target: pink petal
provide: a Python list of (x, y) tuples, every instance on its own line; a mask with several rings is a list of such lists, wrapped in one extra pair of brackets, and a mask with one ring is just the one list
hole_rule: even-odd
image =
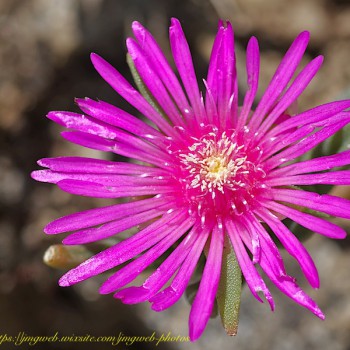
[(289, 254), (295, 258), (298, 262), (305, 276), (313, 288), (319, 288), (319, 278), (317, 270), (315, 265), (311, 257), (305, 248), (301, 243), (285, 225), (274, 215), (270, 212), (262, 209), (258, 211), (258, 214), (265, 223), (268, 224), (271, 229), (275, 234)]
[(283, 189), (271, 189), (271, 192), (273, 199), (302, 206), (331, 215), (336, 217), (340, 217), (350, 219), (350, 201), (346, 199), (330, 195), (324, 194), (323, 195), (311, 192), (297, 190)]
[(106, 82), (127, 101), (150, 120), (158, 126), (165, 133), (170, 136), (177, 136), (173, 129), (168, 123), (147, 101), (137, 90), (135, 90), (119, 72), (102, 58), (96, 54), (91, 54), (91, 59), (93, 64), (95, 68)]
[(38, 161), (39, 166), (50, 168), (53, 171), (70, 173), (103, 174), (121, 174), (149, 176), (157, 176), (168, 175), (169, 173), (164, 170), (158, 168), (125, 162), (117, 162), (99, 159), (80, 157), (57, 157), (55, 158), (44, 158)]
[(63, 241), (63, 244), (69, 245), (73, 245), (84, 244), (95, 242), (115, 235), (126, 230), (141, 224), (149, 222), (151, 220), (161, 216), (169, 209), (169, 205), (165, 204), (155, 209), (151, 209), (146, 211), (106, 223), (101, 226), (95, 228), (91, 228), (75, 232), (66, 237)]
[(185, 222), (191, 226), (192, 221), (188, 216), (186, 209), (181, 211), (176, 211), (169, 214), (165, 214), (162, 218), (158, 220), (136, 234), (125, 240), (101, 252), (87, 260), (61, 277), (59, 282), (60, 286), (69, 286), (80, 282), (86, 279), (99, 274), (119, 265), (127, 261), (141, 253), (160, 241), (169, 234), (175, 230), (176, 230), (180, 222)]
[(119, 129), (99, 121), (91, 117), (75, 113), (65, 112), (50, 112), (47, 117), (68, 128), (81, 132), (90, 134), (101, 137), (105, 139), (110, 139), (127, 145), (151, 154), (167, 159), (168, 155), (165, 150), (162, 150), (137, 137)]
[(175, 277), (169, 286), (148, 300), (153, 303), (151, 308), (156, 311), (161, 311), (171, 306), (178, 301), (183, 294), (197, 265), (199, 259), (201, 255), (205, 244), (209, 236), (210, 231), (207, 225), (203, 230), (197, 237), (196, 241), (193, 243), (190, 251)]
[[(200, 232), (199, 231), (199, 224), (196, 224), (186, 237), (169, 256), (146, 280), (141, 287), (131, 287), (123, 289), (116, 293), (113, 297), (121, 299), (124, 303), (133, 304), (145, 301), (149, 299), (158, 292), (176, 271), (188, 255), (193, 243)], [(180, 232), (183, 228), (179, 228)]]
[(92, 182), (77, 180), (71, 180), (61, 180), (56, 184), (64, 191), (73, 194), (78, 195), (99, 198), (116, 198), (148, 195), (166, 193), (171, 193), (175, 191), (174, 186), (139, 186), (135, 187), (131, 186), (110, 186)]
[(216, 293), (218, 288), (221, 270), (222, 252), (223, 254), (224, 234), (222, 228), (216, 227), (211, 234), (211, 241), (208, 256), (200, 283), (199, 288), (192, 305), (189, 318), (189, 334), (191, 341), (194, 341), (200, 337), (203, 332), (210, 317), (215, 300)]
[(345, 166), (350, 164), (350, 150), (346, 150), (337, 154), (315, 158), (291, 164), (279, 169), (274, 170), (271, 175), (277, 178), (280, 176), (283, 178), (282, 174), (290, 175), (294, 175), (307, 173), (326, 170), (329, 170), (335, 167), (340, 167)]
[(304, 154), (311, 149), (334, 134), (341, 129), (350, 122), (350, 113), (349, 116), (344, 116), (343, 120), (332, 124), (318, 131), (303, 139), (299, 142), (291, 146), (285, 150), (270, 158), (266, 162), (266, 169), (272, 169), (286, 162), (296, 158)]
[(171, 176), (152, 176), (148, 177), (140, 176), (123, 175), (115, 174), (102, 174), (80, 173), (75, 173), (57, 172), (46, 169), (44, 170), (35, 171), (31, 174), (33, 178), (39, 181), (45, 182), (56, 183), (62, 180), (70, 179), (73, 180), (78, 180), (92, 182), (106, 185), (115, 186), (123, 185), (127, 186), (158, 185), (170, 184)]
[(286, 206), (275, 202), (270, 201), (268, 202), (264, 202), (264, 206), (265, 206), (287, 217), (312, 231), (316, 232), (325, 236), (335, 239), (342, 239), (346, 237), (346, 232), (340, 227), (334, 224), (323, 219)]
[(269, 85), (261, 99), (257, 107), (250, 120), (249, 127), (253, 133), (257, 130), (261, 122), (266, 115), (277, 100), (280, 95), (287, 86), (302, 58), (306, 49), (309, 39), (309, 32), (302, 32), (294, 41), (285, 55), (275, 73)]
[(220, 119), (220, 124), (222, 128), (232, 127), (233, 123), (233, 115), (231, 115), (230, 105), (234, 101), (230, 102), (231, 97), (236, 100), (238, 96), (234, 93), (234, 88), (237, 79), (235, 63), (234, 42), (234, 36), (231, 24), (228, 22), (223, 30), (221, 44), (217, 53), (217, 61), (216, 65), (217, 67), (215, 76), (217, 89), (217, 106)]
[(300, 72), (291, 85), (280, 100), (273, 109), (272, 111), (264, 121), (259, 129), (259, 136), (257, 141), (266, 133), (271, 126), (278, 118), (301, 94), (306, 88), (321, 67), (323, 60), (323, 56), (319, 56), (313, 60)]
[[(225, 29), (222, 20), (219, 21), (218, 31), (215, 38), (212, 48), (209, 64), (207, 78), (206, 80), (207, 84), (207, 90), (211, 90), (211, 96), (213, 100), (215, 105), (216, 105), (218, 93), (217, 76), (218, 54), (222, 44), (223, 36)], [(206, 100), (209, 98), (206, 96)]]
[(152, 198), (113, 205), (105, 207), (92, 209), (68, 215), (55, 220), (47, 225), (44, 230), (46, 234), (56, 234), (81, 229), (98, 225), (115, 220), (119, 219), (125, 216), (137, 214), (166, 203), (170, 200), (166, 197), (158, 196)]
[(187, 116), (191, 108), (188, 103), (187, 99), (179, 82), (176, 76), (163, 53), (159, 46), (151, 34), (138, 22), (133, 22), (132, 26), (133, 32), (138, 42), (142, 49), (148, 56), (148, 60), (152, 63), (153, 69), (156, 69), (158, 74), (166, 88), (171, 94), (171, 95), (179, 109), (182, 112), (183, 116)]
[[(166, 237), (157, 244), (152, 247), (148, 251), (138, 258), (128, 264), (119, 270), (106, 280), (103, 284), (100, 289), (100, 293), (105, 294), (110, 293), (124, 286), (132, 281), (143, 271), (151, 264), (163, 254), (183, 235), (184, 235), (187, 229), (186, 227), (181, 230), (180, 227), (176, 231)], [(190, 233), (186, 237), (183, 241), (182, 245), (191, 243), (193, 241), (188, 239), (194, 235)]]
[(52, 111), (48, 113), (47, 117), (53, 121), (67, 128), (72, 129), (79, 131), (84, 132), (98, 136), (108, 139), (114, 139), (120, 137), (120, 131), (116, 128), (103, 122), (97, 121), (90, 117), (81, 114), (69, 112), (61, 111)]
[(315, 185), (319, 184), (330, 185), (350, 185), (350, 170), (345, 170), (343, 171), (336, 171), (324, 173), (314, 174), (297, 175), (291, 176), (286, 176), (278, 178), (267, 179), (264, 183), (268, 186), (298, 185)]
[(255, 267), (250, 259), (248, 254), (243, 244), (242, 239), (240, 236), (241, 228), (238, 228), (234, 222), (228, 219), (225, 223), (226, 228), (236, 255), (238, 262), (240, 266), (246, 282), (253, 295), (258, 301), (263, 302), (257, 292), (263, 292), (264, 295), (269, 304), (270, 304), (271, 310), (274, 310), (275, 305), (272, 297), (266, 285)]
[(165, 156), (158, 157), (153, 155), (152, 153), (148, 153), (144, 152), (140, 149), (135, 148), (131, 143), (127, 144), (117, 141), (102, 138), (102, 137), (87, 133), (78, 131), (74, 131), (70, 132), (61, 132), (62, 137), (71, 142), (85, 147), (102, 151), (107, 152), (111, 152), (127, 157), (136, 159), (145, 162), (156, 165), (162, 168), (167, 167), (164, 161)]
[[(285, 277), (286, 275), (286, 271), (284, 266), (282, 257), (276, 245), (273, 241), (270, 236), (265, 229), (258, 220), (253, 214), (250, 214), (245, 217), (242, 217), (242, 221), (251, 239), (252, 243), (252, 254), (254, 250), (253, 239), (255, 232), (259, 235), (259, 239), (261, 247), (261, 254), (262, 256), (263, 252), (268, 255), (270, 262), (271, 267), (273, 270), (276, 276)], [(260, 256), (259, 264), (261, 260), (261, 256)]]
[(165, 137), (158, 131), (149, 125), (139, 119), (116, 107), (112, 105), (102, 101), (95, 101), (89, 98), (83, 99), (77, 99), (75, 100), (81, 110), (85, 113), (99, 120), (108, 124), (112, 125), (139, 136), (147, 139), (158, 145), (163, 145)]
[(290, 129), (292, 129), (301, 125), (305, 125), (325, 120), (331, 117), (336, 115), (341, 112), (350, 107), (350, 100), (345, 100), (343, 101), (337, 101), (321, 105), (308, 110), (292, 117), (282, 122), (268, 133), (268, 135), (275, 135), (281, 132), (284, 132)]
[(183, 126), (185, 125), (183, 120), (174, 102), (157, 74), (157, 70), (155, 71), (152, 67), (146, 55), (135, 40), (128, 38), (127, 41), (127, 45), (128, 51), (140, 76), (152, 95), (157, 101), (160, 106), (164, 111), (174, 125)]
[(246, 57), (247, 84), (248, 89), (245, 95), (243, 104), (238, 121), (237, 129), (242, 128), (246, 123), (254, 101), (258, 88), (259, 81), (260, 61), (260, 57), (258, 41), (255, 37), (251, 37), (248, 43)]
[(180, 23), (177, 19), (173, 18), (171, 20), (171, 25), (169, 29), (169, 36), (171, 48), (176, 67), (179, 73), (192, 107), (194, 115), (199, 123), (203, 114), (203, 108), (201, 104), (201, 97), (199, 91), (196, 75), (194, 69), (192, 58), (189, 47)]
[(274, 274), (273, 270), (270, 263), (270, 257), (263, 252), (261, 263), (262, 268), (271, 280), (283, 293), (289, 297), (294, 301), (304, 307), (308, 309), (315, 314), (319, 318), (323, 319), (326, 318), (316, 303), (303, 291), (300, 288), (293, 279), (288, 276), (284, 278), (280, 278)]
[(205, 106), (206, 114), (208, 117), (208, 121), (213, 125), (219, 125), (219, 115), (217, 109), (216, 103), (212, 92), (211, 89), (206, 81), (204, 79), (204, 84), (206, 87), (206, 101)]
[(285, 147), (287, 152), (289, 147), (293, 146), (294, 142), (301, 140), (305, 137), (312, 135), (310, 134), (317, 128), (313, 125), (308, 125), (301, 126), (301, 127), (293, 131), (287, 132), (279, 135), (278, 137), (267, 140), (265, 139), (266, 143), (261, 142), (261, 147), (265, 150), (260, 160), (268, 160), (275, 154), (279, 155), (279, 151), (284, 149)]

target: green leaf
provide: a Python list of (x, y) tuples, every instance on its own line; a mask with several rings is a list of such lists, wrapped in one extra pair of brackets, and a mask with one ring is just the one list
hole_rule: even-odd
[(242, 274), (233, 249), (231, 243), (226, 234), (225, 233), (225, 238), (221, 274), (220, 281), (217, 296), (216, 295), (219, 312), (224, 328), (228, 335), (232, 336), (237, 334), (239, 319), (239, 313), (241, 300), (242, 280)]

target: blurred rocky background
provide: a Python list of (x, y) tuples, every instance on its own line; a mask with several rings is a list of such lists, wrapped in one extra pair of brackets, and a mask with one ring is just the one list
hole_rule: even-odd
[[(174, 307), (160, 314), (150, 311), (149, 305), (125, 306), (111, 297), (98, 295), (99, 277), (68, 289), (58, 288), (57, 281), (62, 272), (43, 265), (42, 256), (49, 245), (60, 242), (60, 237), (47, 237), (42, 231), (45, 224), (57, 217), (80, 210), (103, 205), (105, 201), (75, 197), (62, 192), (52, 185), (36, 183), (28, 177), (31, 171), (37, 169), (36, 160), (43, 157), (64, 155), (97, 156), (103, 155), (63, 142), (59, 135), (60, 128), (44, 117), (49, 110), (77, 110), (72, 99), (86, 96), (103, 99), (129, 110), (129, 108), (95, 72), (89, 60), (89, 52), (98, 52), (130, 79), (125, 60), (125, 37), (130, 34), (130, 23), (138, 19), (152, 31), (164, 49), (168, 52), (167, 31), (170, 16), (178, 17), (182, 23), (192, 49), (198, 76), (205, 77), (210, 50), (219, 17), (231, 20), (235, 29), (239, 64), (241, 90), (245, 88), (244, 49), (251, 34), (258, 37), (262, 50), (261, 91), (267, 85), (278, 63), (294, 37), (304, 29), (311, 30), (311, 41), (304, 63), (319, 54), (326, 56), (323, 68), (300, 100), (299, 107), (303, 109), (321, 103), (350, 96), (350, 4), (348, 0), (144, 0), (0, 0), (0, 334), (16, 335), (20, 330), (32, 335), (50, 335), (57, 331), (63, 335), (114, 335), (122, 332), (128, 335), (167, 334), (187, 336), (188, 304), (183, 299)], [(322, 237), (314, 236), (305, 243), (320, 270), (321, 290), (313, 291), (306, 283), (293, 260), (285, 256), (288, 269), (317, 301), (327, 317), (323, 323), (307, 311), (294, 304), (272, 287), (277, 305), (275, 314), (270, 312), (266, 303), (261, 305), (244, 288), (238, 337), (227, 337), (218, 319), (211, 320), (202, 338), (197, 343), (161, 343), (157, 349), (184, 349), (287, 350), (291, 349), (350, 350), (350, 267), (349, 240), (334, 242)], [(43, 344), (44, 349), (113, 349), (109, 344), (52, 344)], [(142, 343), (130, 347), (144, 350), (157, 348), (154, 343)], [(4, 349), (11, 348), (9, 344), (1, 344)]]

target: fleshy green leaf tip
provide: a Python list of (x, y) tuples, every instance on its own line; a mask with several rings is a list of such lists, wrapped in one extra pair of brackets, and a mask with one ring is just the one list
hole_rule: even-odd
[(237, 334), (239, 321), (239, 313), (241, 300), (242, 280), (242, 275), (241, 270), (237, 261), (235, 253), (227, 236), (225, 236), (225, 243), (224, 247), (222, 265), (220, 281), (217, 296), (217, 302), (222, 323), (228, 335), (233, 336)]

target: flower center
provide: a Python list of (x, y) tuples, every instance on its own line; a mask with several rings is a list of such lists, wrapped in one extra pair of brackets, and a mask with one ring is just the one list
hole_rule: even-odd
[(213, 211), (218, 215), (220, 212), (224, 213), (228, 211), (243, 211), (250, 198), (254, 198), (255, 188), (260, 186), (261, 180), (265, 175), (264, 171), (257, 165), (259, 163), (256, 150), (251, 151), (247, 151), (244, 145), (239, 144), (237, 135), (234, 133), (229, 136), (224, 132), (220, 135), (214, 132), (210, 132), (201, 138), (195, 140), (195, 142), (179, 153), (180, 166), (182, 174), (181, 178), (184, 185), (184, 193), (189, 202), (196, 207)]
[(240, 149), (244, 148), (229, 140), (224, 132), (220, 139), (216, 140), (215, 134), (209, 134), (210, 138), (204, 138), (200, 141), (195, 143), (189, 147), (190, 152), (187, 154), (180, 154), (181, 162), (185, 165), (185, 169), (189, 171), (191, 180), (190, 187), (195, 188), (200, 187), (202, 192), (210, 192), (212, 197), (215, 198), (217, 191), (224, 193), (226, 187), (232, 189), (236, 186), (240, 186), (241, 182), (236, 179), (238, 172), (246, 171), (246, 156), (239, 155)]

